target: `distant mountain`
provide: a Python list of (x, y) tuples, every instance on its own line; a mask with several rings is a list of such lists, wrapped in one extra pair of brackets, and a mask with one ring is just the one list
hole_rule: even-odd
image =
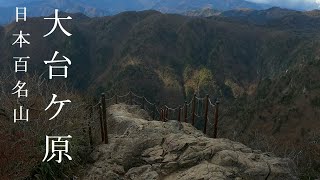
[(22, 6), (28, 7), (29, 11), (31, 14), (31, 16), (39, 16), (49, 15), (53, 13), (55, 8), (65, 12), (72, 13), (82, 13), (88, 16), (93, 17), (98, 16), (102, 16), (111, 15), (105, 10), (102, 9), (104, 8), (96, 7), (92, 6), (86, 3), (80, 1), (70, 0), (48, 0), (44, 1), (36, 1), (22, 4)]
[(225, 17), (232, 18), (232, 20), (237, 20), (245, 22), (252, 23), (259, 25), (277, 26), (277, 28), (282, 27), (292, 28), (297, 27), (305, 29), (316, 27), (320, 24), (317, 20), (320, 16), (319, 10), (307, 11), (299, 11), (286, 9), (275, 7), (265, 10), (261, 10), (243, 9), (226, 11), (221, 13), (220, 16)]
[(271, 7), (267, 5), (254, 3), (243, 0), (196, 0), (198, 1), (192, 0), (161, 0), (161, 1), (154, 5), (153, 8), (162, 12), (168, 12), (173, 13), (171, 12), (179, 13), (194, 10), (206, 8), (210, 8), (215, 9), (221, 11), (243, 8), (258, 9), (258, 10), (263, 9), (265, 9)]
[(212, 8), (221, 11), (243, 8), (258, 9), (264, 9), (269, 7), (268, 5), (258, 4), (241, 0), (168, 0), (97, 0), (93, 1), (85, 0), (31, 0), (27, 2), (25, 1), (10, 1), (9, 4), (2, 0), (0, 0), (1, 15), (0, 20), (0, 24), (5, 24), (13, 20), (15, 13), (15, 6), (28, 7), (29, 16), (47, 16), (53, 13), (55, 8), (57, 8), (64, 12), (75, 13), (79, 12), (91, 17), (115, 14), (126, 11), (138, 11), (152, 9), (167, 13), (179, 13), (183, 14), (184, 12), (207, 8)]
[(158, 2), (158, 0), (98, 0), (92, 1), (84, 0), (80, 0), (80, 2), (82, 2), (94, 7), (98, 7), (112, 13), (113, 14), (115, 14), (126, 11), (139, 11), (143, 10), (150, 9), (152, 8), (154, 4)]
[(221, 11), (216, 10), (209, 8), (203, 8), (205, 9), (193, 10), (182, 13), (183, 15), (190, 16), (208, 17), (220, 15), (221, 13)]
[[(81, 13), (86, 15), (90, 17), (105, 16), (112, 14), (105, 10), (103, 10), (97, 7), (92, 6), (86, 3), (80, 2), (82, 1), (68, 0), (48, 0), (44, 1), (40, 0), (34, 0), (32, 1), (23, 1), (24, 3), (20, 4), (16, 3), (16, 4), (11, 3), (12, 6), (0, 7), (0, 24), (6, 24), (14, 20), (15, 16), (15, 10), (16, 6), (19, 7), (27, 7), (27, 16), (31, 17), (48, 16), (54, 13), (54, 9), (58, 9), (65, 12), (72, 13)], [(5, 3), (0, 1), (1, 5), (2, 4)], [(18, 2), (22, 2), (22, 1), (18, 1)]]
[(226, 11), (221, 13), (220, 15), (226, 17), (239, 20), (251, 22), (257, 24), (265, 24), (268, 22), (280, 19), (286, 16), (301, 15), (303, 14), (303, 12), (285, 9), (274, 7), (269, 9), (260, 11), (251, 9), (242, 9)]

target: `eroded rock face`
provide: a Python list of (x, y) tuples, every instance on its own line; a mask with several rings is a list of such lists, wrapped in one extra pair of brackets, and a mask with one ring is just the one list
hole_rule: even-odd
[(170, 121), (165, 123), (156, 121), (150, 121), (150, 117), (142, 110), (137, 107), (120, 104), (112, 106), (108, 109), (109, 114), (108, 125), (110, 143), (107, 145), (101, 145), (96, 148), (92, 154), (92, 160), (94, 163), (88, 166), (87, 173), (82, 179), (133, 180), (196, 180), (239, 179), (247, 179), (251, 180), (268, 179), (290, 180), (297, 179), (292, 173), (293, 163), (288, 159), (277, 158), (270, 154), (253, 150), (240, 143), (231, 141), (227, 139), (215, 139), (209, 138), (189, 124)]

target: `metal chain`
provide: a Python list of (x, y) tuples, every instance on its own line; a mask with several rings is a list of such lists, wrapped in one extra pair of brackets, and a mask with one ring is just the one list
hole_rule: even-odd
[(144, 97), (143, 97), (146, 102), (151, 105), (155, 105), (155, 103), (152, 103), (147, 100), (149, 99), (147, 99)]
[(126, 94), (121, 96), (122, 95), (118, 95), (119, 98), (128, 97), (126, 96), (130, 95), (130, 92)]
[(112, 99), (116, 96), (114, 94), (114, 96), (108, 99), (105, 100), (107, 101), (114, 100)]
[(173, 108), (171, 108), (166, 105), (163, 107), (166, 107), (168, 110), (175, 111), (179, 109), (179, 107)]
[(215, 103), (214, 105), (211, 101), (211, 99), (209, 99), (209, 104), (213, 107), (215, 107)]
[(131, 93), (136, 97), (140, 99), (141, 99), (145, 98), (143, 96), (139, 96), (132, 92), (129, 93)]

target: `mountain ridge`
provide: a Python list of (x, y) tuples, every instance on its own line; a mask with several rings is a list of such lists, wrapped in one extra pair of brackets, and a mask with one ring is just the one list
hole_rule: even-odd
[[(66, 29), (71, 31), (73, 35), (68, 39), (59, 30), (46, 39), (42, 38), (52, 27), (51, 22), (44, 21), (43, 18), (31, 18), (24, 24), (13, 23), (0, 29), (0, 40), (3, 42), (0, 47), (0, 51), (5, 53), (0, 58), (0, 64), (4, 71), (6, 67), (12, 67), (11, 57), (17, 54), (28, 54), (33, 58), (30, 68), (44, 73), (47, 68), (42, 61), (51, 58), (56, 49), (74, 61), (70, 68), (69, 81), (77, 89), (96, 95), (108, 91), (122, 93), (132, 91), (142, 94), (152, 101), (164, 103), (173, 102), (172, 106), (183, 104), (185, 100), (190, 100), (195, 93), (202, 96), (209, 94), (214, 98), (219, 97), (222, 101), (221, 136), (249, 144), (259, 141), (250, 141), (256, 138), (263, 137), (263, 142), (268, 140), (267, 145), (253, 144), (259, 146), (263, 146), (268, 151), (275, 151), (267, 147), (276, 147), (277, 153), (287, 152), (279, 147), (298, 149), (305, 153), (299, 154), (300, 168), (319, 172), (309, 164), (320, 164), (315, 150), (310, 149), (312, 142), (317, 142), (319, 122), (320, 66), (320, 37), (318, 31), (320, 27), (320, 19), (317, 15), (307, 15), (303, 13), (290, 12), (283, 16), (281, 11), (273, 9), (258, 12), (263, 19), (267, 19), (264, 24), (258, 24), (247, 18), (240, 19), (232, 17), (215, 16), (211, 17), (188, 17), (176, 14), (164, 14), (156, 11), (126, 12), (114, 16), (90, 18), (84, 18), (80, 15), (74, 16), (74, 21), (62, 23)], [(11, 34), (18, 32), (22, 29), (31, 34), (30, 40), (32, 44), (21, 50), (10, 45), (14, 40)], [(265, 16), (271, 15), (277, 17), (270, 20)], [(295, 151), (290, 154), (296, 156)], [(197, 122), (201, 125), (200, 118)], [(318, 149), (318, 144), (313, 145)]]
[(15, 6), (19, 6), (28, 7), (29, 16), (35, 17), (40, 16), (47, 16), (53, 13), (55, 8), (57, 8), (63, 11), (71, 13), (75, 13), (79, 12), (91, 17), (100, 16), (113, 15), (121, 12), (128, 11), (139, 11), (151, 9), (156, 10), (167, 13), (182, 13), (186, 11), (191, 10), (199, 9), (207, 7), (214, 7), (219, 10), (229, 10), (237, 8), (243, 8), (264, 9), (270, 6), (248, 2), (243, 0), (229, 0), (228, 3), (222, 2), (219, 0), (204, 0), (198, 1), (182, 0), (184, 1), (178, 0), (169, 1), (165, 0), (152, 0), (154, 1), (138, 0), (130, 1), (126, 0), (110, 1), (112, 0), (89, 1), (82, 0), (78, 1), (72, 0), (48, 0), (44, 1), (40, 0), (33, 0), (28, 3), (21, 1), (17, 2), (14, 6), (5, 6), (1, 7), (2, 11), (2, 18), (0, 18), (0, 24), (5, 24), (13, 20), (15, 7)]

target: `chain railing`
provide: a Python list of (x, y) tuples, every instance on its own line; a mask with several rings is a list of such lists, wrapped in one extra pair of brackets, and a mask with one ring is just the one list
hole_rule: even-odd
[[(148, 112), (150, 116), (154, 120), (165, 122), (171, 120), (176, 120), (182, 122), (189, 123), (196, 127), (203, 128), (203, 133), (208, 135), (208, 126), (212, 124), (213, 133), (212, 137), (217, 138), (218, 125), (219, 113), (219, 101), (217, 100), (213, 103), (208, 94), (204, 98), (199, 97), (195, 94), (189, 102), (185, 101), (185, 103), (176, 107), (170, 107), (166, 105), (158, 105), (161, 103), (153, 103), (143, 96), (140, 96), (130, 91), (130, 92), (124, 95), (112, 94), (107, 99), (105, 95), (111, 93), (102, 93), (100, 100), (97, 104), (88, 107), (89, 115), (88, 132), (90, 145), (93, 146), (93, 143), (98, 141), (108, 144), (108, 135), (107, 112), (107, 108), (112, 105), (122, 103), (130, 105), (134, 105), (138, 106)], [(96, 131), (99, 129), (101, 131)]]

